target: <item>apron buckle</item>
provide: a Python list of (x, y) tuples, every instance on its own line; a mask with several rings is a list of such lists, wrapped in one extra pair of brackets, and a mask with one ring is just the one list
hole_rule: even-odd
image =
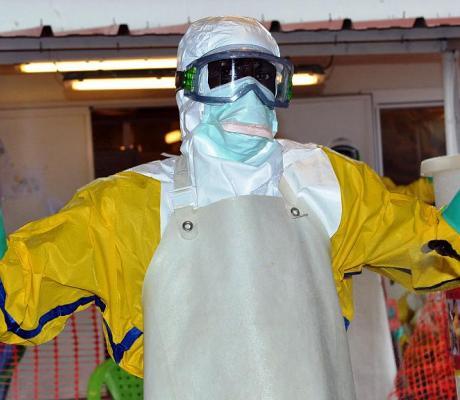
[(295, 218), (299, 218), (301, 217), (308, 216), (308, 213), (301, 213), (301, 211), (296, 207), (292, 207), (290, 210), (291, 215)]
[(198, 226), (194, 212), (194, 209), (191, 207), (184, 207), (175, 210), (174, 215), (175, 220), (178, 228), (179, 233), (182, 238), (187, 240), (191, 240), (196, 238), (198, 234)]

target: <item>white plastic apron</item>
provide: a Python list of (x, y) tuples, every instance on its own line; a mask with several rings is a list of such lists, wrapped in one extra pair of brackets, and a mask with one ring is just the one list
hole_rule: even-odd
[[(242, 196), (219, 201), (202, 208), (178, 207), (171, 217), (147, 272), (144, 284), (144, 398), (151, 400), (355, 400), (353, 380), (345, 331), (331, 270), (328, 235), (311, 212), (302, 206), (286, 202), (281, 198), (261, 196)], [(177, 186), (180, 176), (176, 170), (175, 189), (179, 205), (183, 205), (191, 191)]]

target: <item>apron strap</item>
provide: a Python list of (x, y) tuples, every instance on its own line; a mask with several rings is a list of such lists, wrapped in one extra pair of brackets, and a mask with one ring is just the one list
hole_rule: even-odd
[(174, 189), (172, 193), (172, 204), (174, 211), (180, 208), (189, 207), (197, 207), (197, 200), (196, 189), (192, 184), (191, 179), (188, 162), (187, 158), (181, 155), (177, 157), (175, 162), (174, 177)]
[(173, 219), (177, 225), (178, 230), (181, 236), (185, 239), (192, 240), (198, 235), (198, 226), (194, 210), (197, 206), (197, 196), (195, 187), (192, 185), (188, 162), (187, 158), (182, 155), (176, 158), (174, 170), (174, 188), (171, 194), (171, 199), (173, 211), (172, 221)]
[(174, 189), (179, 189), (191, 186), (191, 180), (189, 172), (188, 161), (182, 154), (176, 158), (174, 170)]

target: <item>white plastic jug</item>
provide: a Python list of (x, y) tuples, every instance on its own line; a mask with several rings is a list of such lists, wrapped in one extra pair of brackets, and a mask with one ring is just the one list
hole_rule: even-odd
[(436, 206), (439, 208), (448, 204), (460, 188), (460, 154), (455, 155), (444, 156), (432, 158), (422, 161), (421, 166), (421, 175), (427, 177), (432, 177), (433, 179)]

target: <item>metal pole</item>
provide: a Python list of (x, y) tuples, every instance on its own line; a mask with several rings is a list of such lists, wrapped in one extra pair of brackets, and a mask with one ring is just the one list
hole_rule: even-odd
[(445, 128), (446, 136), (446, 147), (447, 155), (452, 155), (460, 153), (460, 97), (458, 79), (458, 50), (443, 53), (442, 64), (443, 62), (443, 75), (444, 97)]

